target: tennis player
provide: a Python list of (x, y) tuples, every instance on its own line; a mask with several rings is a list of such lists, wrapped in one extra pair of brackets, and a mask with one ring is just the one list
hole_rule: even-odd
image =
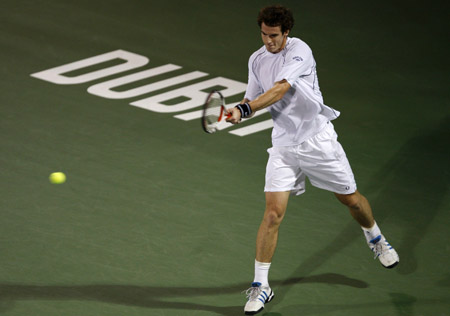
[(299, 195), (305, 192), (305, 178), (308, 177), (312, 185), (333, 192), (339, 201), (348, 207), (352, 216), (361, 226), (369, 247), (384, 267), (391, 268), (398, 264), (399, 257), (396, 251), (387, 241), (374, 220), (369, 202), (357, 189), (353, 173), (344, 151), (337, 138), (332, 122), (341, 113), (324, 104), (317, 77), (315, 61), (310, 47), (300, 39), (288, 36), (294, 24), (292, 12), (283, 6), (271, 6), (261, 9), (257, 21), (260, 27), (263, 46), (250, 56), (248, 66), (248, 86), (241, 104), (226, 110), (233, 115), (227, 121), (237, 125), (242, 118), (249, 117), (259, 109), (267, 108), (273, 118), (272, 147), (268, 151), (269, 157), (266, 169), (265, 189), (266, 205), (264, 216), (257, 235), (254, 281), (246, 292), (248, 300), (244, 309), (246, 315), (253, 315), (263, 310), (265, 304), (273, 299), (274, 294), (269, 285), (268, 274), (274, 252), (276, 247), (279, 227), (285, 214), (290, 195)]

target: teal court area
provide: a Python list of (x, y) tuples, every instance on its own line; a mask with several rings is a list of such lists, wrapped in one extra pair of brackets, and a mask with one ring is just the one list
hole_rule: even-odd
[[(255, 16), (266, 1), (52, 1), (1, 0), (0, 5), (0, 314), (7, 316), (108, 316), (243, 315), (246, 290), (253, 278), (255, 236), (264, 210), (264, 173), (270, 145), (271, 121), (268, 112), (210, 136), (202, 131), (198, 117), (202, 95), (212, 87), (234, 87), (225, 100), (231, 105), (241, 101), (247, 80), (247, 59), (262, 44)], [(359, 227), (332, 194), (309, 185), (304, 196), (291, 198), (270, 273), (271, 285), (277, 296), (260, 315), (273, 316), (321, 315), (338, 316), (450, 316), (450, 221), (449, 168), (450, 110), (449, 87), (448, 2), (440, 1), (343, 2), (329, 1), (283, 1), (294, 11), (296, 23), (290, 35), (304, 39), (313, 49), (325, 102), (343, 113), (333, 122), (352, 166), (360, 191), (368, 197), (384, 234), (400, 254), (400, 264), (393, 270), (384, 269), (369, 251)], [(68, 176), (64, 184), (50, 184), (48, 176), (60, 170)], [(70, 65), (63, 73), (54, 68)], [(83, 60), (89, 64), (71, 64)]]

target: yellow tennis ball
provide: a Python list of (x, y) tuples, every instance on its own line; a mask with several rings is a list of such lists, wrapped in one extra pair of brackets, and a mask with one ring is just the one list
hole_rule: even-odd
[(66, 175), (62, 172), (53, 172), (55, 173), (51, 173), (49, 177), (50, 182), (54, 184), (61, 184), (65, 182), (66, 180)]

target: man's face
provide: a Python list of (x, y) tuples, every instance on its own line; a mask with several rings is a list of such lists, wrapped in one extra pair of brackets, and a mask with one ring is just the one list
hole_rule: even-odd
[(289, 30), (284, 33), (281, 32), (281, 26), (276, 26), (274, 27), (268, 26), (263, 22), (261, 25), (261, 34), (262, 40), (265, 46), (268, 51), (274, 54), (280, 52), (284, 48)]

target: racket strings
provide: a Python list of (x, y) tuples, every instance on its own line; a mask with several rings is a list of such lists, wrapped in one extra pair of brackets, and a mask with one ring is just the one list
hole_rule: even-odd
[(211, 97), (205, 110), (205, 115), (204, 115), (206, 123), (209, 124), (214, 124), (218, 122), (219, 122), (223, 115), (223, 110), (221, 98), (217, 97)]

